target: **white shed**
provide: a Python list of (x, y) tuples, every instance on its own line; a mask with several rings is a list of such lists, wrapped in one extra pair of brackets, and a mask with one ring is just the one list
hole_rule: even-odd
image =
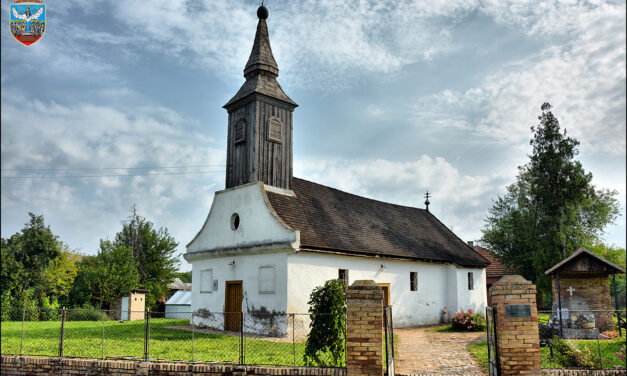
[(190, 319), (191, 315), (191, 291), (187, 291), (179, 290), (165, 303), (165, 318), (170, 319)]

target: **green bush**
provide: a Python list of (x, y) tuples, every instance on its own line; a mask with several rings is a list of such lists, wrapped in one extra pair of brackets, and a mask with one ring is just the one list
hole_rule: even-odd
[(460, 331), (483, 331), (486, 327), (486, 323), (485, 319), (482, 314), (477, 313), (473, 313), (472, 309), (469, 309), (465, 312), (461, 311), (456, 313), (451, 319), (451, 326), (453, 330)]
[(101, 311), (93, 310), (68, 310), (66, 314), (66, 321), (102, 321), (104, 316), (104, 320), (110, 320), (107, 314)]
[(305, 346), (304, 361), (306, 366), (333, 366), (340, 367), (344, 363), (345, 347), (345, 340), (344, 335), (346, 308), (345, 301), (345, 286), (343, 282), (339, 280), (329, 280), (322, 286), (315, 288), (312, 292), (308, 303), (310, 306), (309, 310), (311, 322), (310, 329)]
[(556, 360), (564, 367), (566, 367), (600, 368), (600, 365), (598, 360), (590, 347), (585, 347), (582, 351), (568, 341), (555, 336), (551, 341), (551, 345), (554, 348)]

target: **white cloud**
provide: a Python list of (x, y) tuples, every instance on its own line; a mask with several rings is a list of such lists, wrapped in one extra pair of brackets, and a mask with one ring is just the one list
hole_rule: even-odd
[(482, 86), (469, 89), (463, 92), (447, 90), (419, 99), (415, 107), (415, 124), (422, 124), (426, 121), (472, 131), (487, 142), (496, 142), (511, 145), (524, 145), (530, 136), (529, 126), (536, 125), (540, 105), (545, 101), (551, 103), (562, 127), (582, 142), (581, 148), (594, 152), (625, 155), (625, 89), (626, 81), (625, 68), (625, 16), (605, 7), (606, 13), (596, 12), (580, 25), (580, 34), (573, 40), (562, 45), (549, 47), (528, 58), (504, 67), (484, 79)]
[[(137, 204), (140, 213), (159, 226), (167, 227), (183, 248), (192, 235), (189, 228), (198, 229), (209, 209), (205, 194), (222, 186), (224, 170), (224, 153), (222, 149), (214, 149), (210, 138), (183, 127), (184, 118), (168, 108), (156, 109), (150, 113), (140, 112), (125, 114), (114, 108), (80, 103), (70, 106), (32, 101), (28, 111), (23, 109), (24, 97), (2, 94), (2, 187), (1, 196), (3, 225), (2, 232), (5, 237), (18, 230), (19, 219), (29, 211), (44, 215), (48, 223), (54, 223), (58, 235), (72, 247), (82, 247), (84, 252), (92, 253), (96, 250), (98, 238), (113, 237), (120, 227), (120, 221), (126, 218), (132, 205)], [(84, 176), (82, 177), (23, 179), (11, 179), (6, 176)], [(156, 169), (158, 166), (210, 166), (203, 168)], [(175, 173), (168, 175), (122, 177), (114, 175), (127, 174), (158, 174)], [(211, 173), (179, 174), (179, 172), (215, 171)], [(59, 170), (54, 168), (71, 168), (75, 170)], [(52, 170), (23, 170), (36, 168)], [(154, 167), (150, 169), (137, 169), (140, 167)]]

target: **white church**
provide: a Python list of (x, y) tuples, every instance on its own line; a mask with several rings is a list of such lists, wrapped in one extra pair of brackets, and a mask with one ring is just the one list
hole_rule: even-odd
[[(261, 317), (268, 313), (307, 313), (310, 292), (330, 279), (343, 279), (348, 285), (359, 279), (375, 280), (384, 289), (384, 304), (393, 306), (394, 327), (439, 324), (444, 307), (449, 313), (470, 308), (482, 312), (486, 304), (486, 260), (459, 238), (426, 209), (402, 206), (362, 197), (292, 176), (292, 114), (298, 105), (286, 95), (277, 81), (279, 70), (271, 50), (266, 21), (269, 11), (262, 5), (257, 12), (259, 20), (251, 54), (244, 70), (245, 82), (236, 94), (224, 107), (228, 112), (226, 188), (216, 193), (205, 223), (188, 246), (184, 257), (192, 266), (192, 298), (193, 324), (228, 330), (239, 330), (239, 315)], [(279, 322), (278, 334), (285, 333), (284, 323)]]

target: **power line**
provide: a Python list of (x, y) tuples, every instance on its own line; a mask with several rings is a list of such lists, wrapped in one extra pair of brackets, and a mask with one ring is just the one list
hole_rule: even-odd
[(216, 171), (201, 171), (179, 172), (152, 173), (134, 174), (117, 174), (95, 175), (68, 175), (46, 176), (0, 176), (0, 178), (5, 179), (44, 179), (67, 178), (87, 178), (110, 177), (122, 177), (145, 176), (177, 175), (196, 174), (203, 174), (225, 172), (224, 170), (218, 170)]
[(0, 168), (0, 170), (7, 171), (84, 171), (107, 170), (123, 170), (121, 169), (130, 170), (153, 169), (162, 169), (185, 168), (194, 168), (217, 167), (222, 167), (227, 165), (222, 164), (218, 165), (201, 165), (179, 166), (164, 166), (142, 167), (112, 167), (90, 168)]

